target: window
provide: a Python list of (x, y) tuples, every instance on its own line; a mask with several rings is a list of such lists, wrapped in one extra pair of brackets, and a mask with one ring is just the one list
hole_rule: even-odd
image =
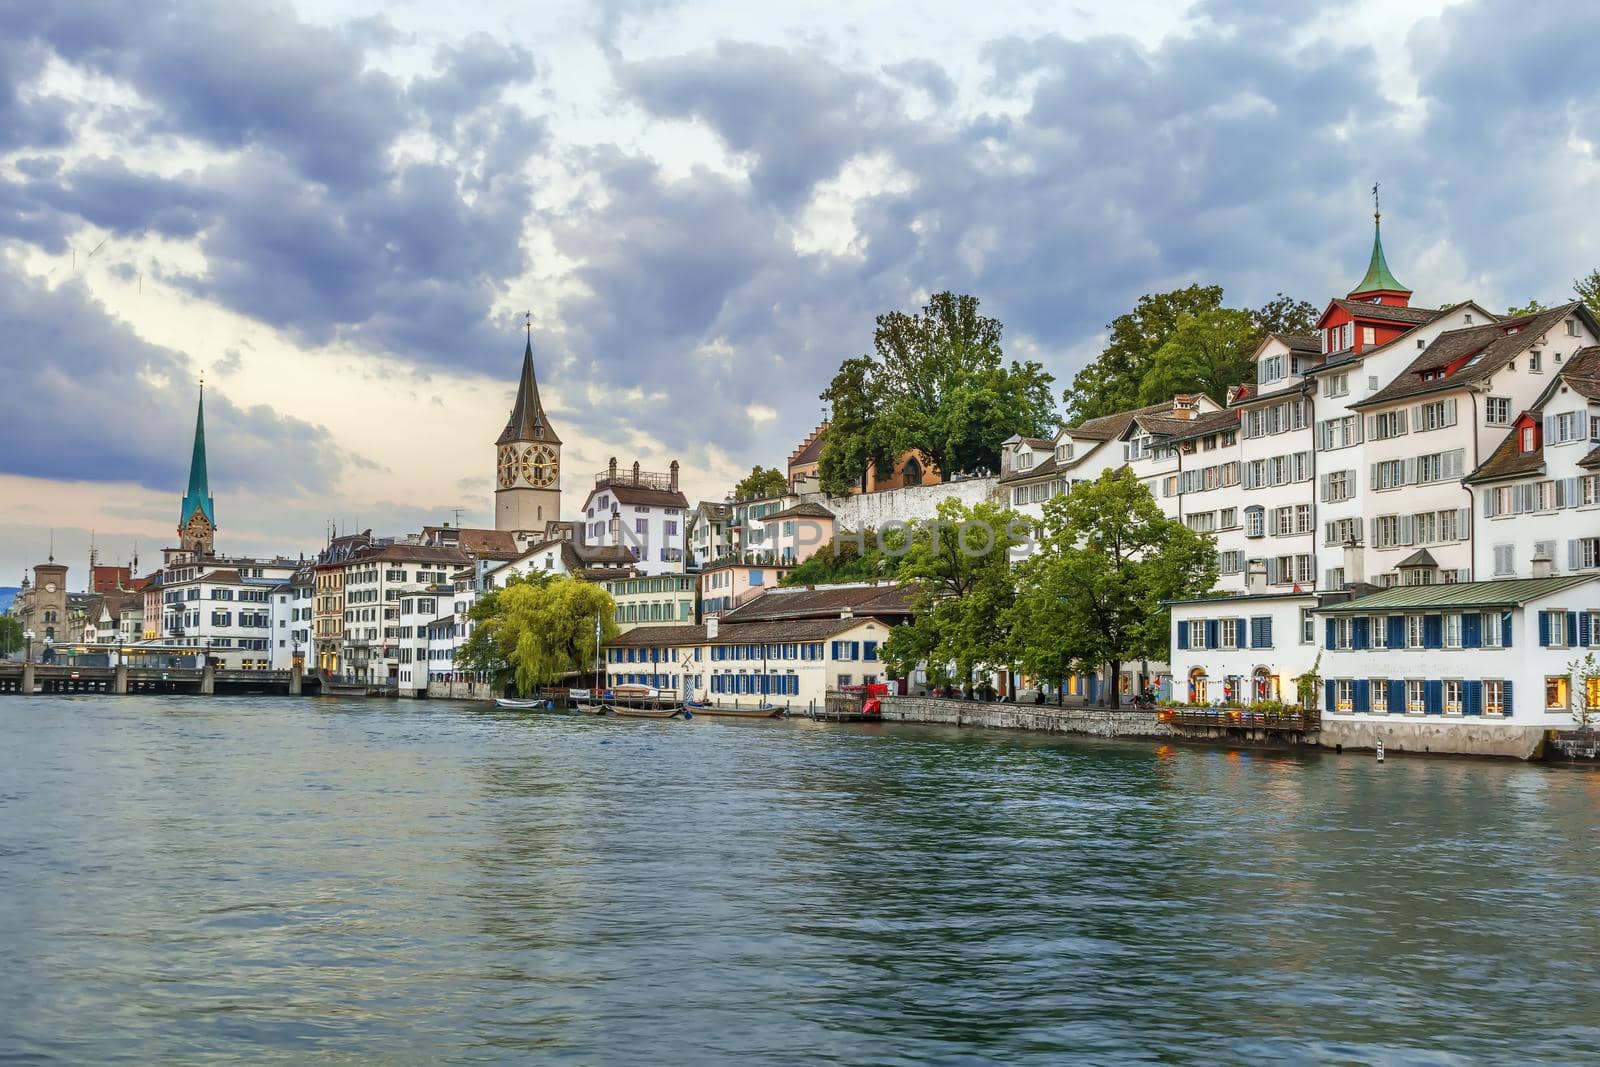
[(1449, 613), (1444, 616), (1444, 648), (1457, 649), (1462, 648), (1462, 615), (1455, 613)]
[(1239, 635), (1237, 631), (1237, 620), (1233, 618), (1225, 618), (1220, 621), (1220, 640), (1219, 647), (1226, 649), (1234, 649), (1239, 647)]
[(1388, 714), (1388, 679), (1375, 678), (1370, 680), (1370, 711), (1374, 714)]
[(1387, 622), (1387, 616), (1371, 616), (1368, 624), (1369, 644), (1372, 649), (1384, 649), (1388, 645)]
[(1221, 551), (1218, 556), (1219, 574), (1234, 574), (1241, 573), (1244, 568), (1244, 553), (1240, 550)]
[(1442, 682), (1443, 713), (1449, 715), (1460, 715), (1463, 711), (1463, 681), (1452, 679), (1447, 679)]
[(1284, 378), (1284, 358), (1281, 354), (1264, 358), (1259, 365), (1258, 383), (1263, 385), (1276, 382)]
[(1419, 649), (1425, 646), (1425, 630), (1424, 617), (1420, 615), (1407, 615), (1406, 620), (1406, 648)]
[(1485, 424), (1502, 426), (1510, 423), (1510, 399), (1505, 397), (1498, 397), (1490, 396), (1485, 399)]
[(1414, 409), (1412, 419), (1413, 429), (1422, 432), (1448, 427), (1456, 423), (1457, 404), (1454, 397), (1421, 405)]
[(1502, 624), (1501, 617), (1495, 613), (1483, 613), (1480, 617), (1480, 645), (1485, 648), (1498, 648), (1502, 646)]
[(1537, 350), (1530, 350), (1528, 357), (1528, 370), (1532, 373), (1542, 373), (1542, 353)]
[(1345, 588), (1345, 571), (1343, 567), (1329, 568), (1325, 573), (1324, 588), (1330, 590), (1341, 590)]
[(1323, 498), (1326, 503), (1338, 502), (1352, 498), (1354, 494), (1355, 472), (1351, 470), (1331, 472), (1323, 476)]
[(1504, 695), (1504, 682), (1500, 679), (1483, 679), (1483, 711), (1485, 715), (1499, 716), (1505, 714)]
[(1335, 683), (1336, 702), (1335, 707), (1337, 711), (1344, 713), (1352, 712), (1354, 705), (1354, 682), (1349, 679), (1340, 679)]
[(1407, 422), (1405, 412), (1401, 411), (1379, 413), (1369, 418), (1369, 437), (1373, 440), (1382, 440), (1404, 435), (1407, 431)]
[(1343, 372), (1326, 377), (1324, 384), (1324, 397), (1341, 397), (1349, 394), (1348, 372)]
[(1015, 458), (1014, 469), (1021, 471), (1031, 469), (1034, 464), (1034, 455), (1030, 452), (1019, 452)]
[(1426, 710), (1426, 692), (1424, 680), (1416, 679), (1409, 679), (1405, 682), (1406, 704), (1405, 713), (1410, 714), (1424, 714)]
[(1234, 529), (1239, 526), (1237, 508), (1231, 507), (1220, 509), (1218, 517), (1218, 528), (1223, 530)]
[(1565, 321), (1566, 335), (1570, 337), (1579, 337), (1579, 324), (1577, 318), (1570, 318)]
[(1568, 647), (1574, 643), (1577, 635), (1568, 633), (1568, 613), (1560, 610), (1540, 612), (1541, 626), (1541, 645), (1556, 648)]
[(1545, 706), (1547, 710), (1565, 710), (1569, 709), (1570, 679), (1565, 675), (1558, 675), (1545, 677)]
[(1245, 536), (1251, 538), (1259, 538), (1265, 535), (1265, 509), (1260, 506), (1252, 506), (1245, 509)]
[(1600, 568), (1600, 537), (1585, 537), (1569, 541), (1569, 569), (1574, 570)]
[(1301, 644), (1315, 644), (1315, 618), (1312, 608), (1301, 608)]

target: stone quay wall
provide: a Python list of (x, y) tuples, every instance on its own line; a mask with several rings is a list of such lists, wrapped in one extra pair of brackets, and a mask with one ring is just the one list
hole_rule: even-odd
[(1317, 742), (1323, 749), (1374, 750), (1381, 739), (1387, 753), (1482, 756), (1530, 760), (1542, 756), (1546, 727), (1475, 722), (1470, 719), (1422, 720), (1351, 721), (1324, 718)]
[(887, 721), (1072, 734), (1109, 738), (1166, 738), (1174, 735), (1170, 727), (1158, 721), (1156, 711), (1106, 709), (1081, 706), (1063, 706), (981, 702), (915, 697), (885, 697), (882, 718)]

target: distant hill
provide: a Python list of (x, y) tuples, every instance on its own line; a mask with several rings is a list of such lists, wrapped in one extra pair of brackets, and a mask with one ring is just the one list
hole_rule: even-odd
[(20, 591), (18, 587), (0, 587), (0, 614), (7, 612), (16, 596)]

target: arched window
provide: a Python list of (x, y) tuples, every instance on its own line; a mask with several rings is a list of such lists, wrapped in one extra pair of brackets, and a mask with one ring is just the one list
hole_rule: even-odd
[(923, 477), (923, 470), (917, 459), (913, 456), (907, 460), (902, 470), (903, 481), (908, 485), (920, 484)]

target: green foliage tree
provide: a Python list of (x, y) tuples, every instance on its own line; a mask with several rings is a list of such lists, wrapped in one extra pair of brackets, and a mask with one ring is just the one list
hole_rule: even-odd
[[(1038, 550), (1020, 565), (1022, 583), (1032, 589), (1023, 602), (1033, 609), (1018, 619), (1018, 641), (1042, 643), (1056, 638), (1068, 642), (1074, 660), (1108, 666), (1110, 702), (1114, 708), (1120, 700), (1116, 680), (1125, 661), (1169, 658), (1169, 611), (1162, 602), (1200, 595), (1211, 588), (1217, 573), (1214, 541), (1165, 516), (1145, 486), (1124, 466), (1046, 502)], [(1051, 653), (1042, 649), (1029, 654), (1045, 662)]]
[(497, 686), (513, 680), (519, 693), (529, 693), (575, 674), (592, 672), (596, 655), (595, 624), (597, 614), (601, 620), (601, 643), (615, 638), (620, 632), (613, 618), (615, 609), (612, 598), (599, 586), (568, 576), (551, 576), (537, 573), (513, 578), (504, 587), (488, 591), (471, 609), (475, 629), (463, 646), (457, 660), (467, 669), (490, 673)]
[(932, 461), (947, 480), (955, 472), (998, 468), (1000, 443), (1014, 434), (1039, 437), (1054, 429), (1053, 379), (1037, 362), (1003, 364), (999, 321), (979, 314), (977, 298), (941, 291), (918, 314), (891, 312), (878, 317), (874, 337), (875, 353), (846, 360), (822, 396), (830, 404), (831, 420), (818, 466), (823, 489), (840, 494), (859, 484), (870, 462), (881, 471), (892, 469), (902, 454), (915, 449)]
[(1226, 404), (1229, 387), (1255, 378), (1252, 356), (1260, 336), (1250, 313), (1230, 308), (1218, 308), (1181, 317), (1166, 342), (1155, 354), (1144, 381), (1140, 398), (1142, 404), (1158, 403), (1178, 393), (1204, 393), (1220, 404)]
[(1257, 335), (1257, 340), (1270, 333), (1309, 335), (1313, 333), (1320, 311), (1316, 306), (1306, 301), (1294, 299), (1280, 292), (1274, 298), (1250, 313)]
[(1573, 680), (1570, 692), (1570, 703), (1572, 719), (1579, 729), (1585, 731), (1592, 731), (1600, 719), (1600, 661), (1591, 651), (1583, 657), (1572, 661), (1568, 665), (1568, 671)]
[(1532, 299), (1525, 304), (1519, 306), (1515, 305), (1508, 307), (1507, 315), (1513, 317), (1531, 315), (1546, 310), (1546, 305), (1536, 299)]
[(891, 673), (903, 676), (925, 662), (932, 677), (954, 665), (950, 674), (971, 693), (975, 669), (981, 666), (1011, 666), (1012, 643), (1005, 627), (1017, 592), (1012, 572), (1012, 549), (1027, 540), (1029, 523), (1015, 512), (988, 501), (969, 506), (951, 498), (940, 504), (935, 521), (916, 525), (907, 545), (889, 547), (905, 550), (896, 574), (907, 589), (914, 620), (892, 631), (883, 652)]
[(734, 490), (735, 499), (740, 500), (759, 499), (783, 495), (788, 489), (787, 479), (784, 473), (774, 468), (765, 468), (755, 465), (750, 473), (737, 484)]
[(24, 644), (23, 629), (20, 620), (11, 616), (0, 616), (0, 656), (8, 656), (22, 649)]
[[(869, 528), (858, 539), (854, 534), (838, 533), (811, 556), (788, 572), (779, 583), (784, 586), (805, 586), (895, 577), (899, 564), (899, 557), (886, 553), (879, 548), (877, 532)], [(892, 536), (900, 531), (890, 530), (885, 535), (885, 544), (892, 549), (896, 543)]]
[(1592, 270), (1587, 276), (1574, 280), (1574, 292), (1578, 299), (1587, 305), (1591, 312), (1600, 315), (1600, 269)]
[(1194, 285), (1181, 289), (1141, 296), (1133, 310), (1114, 319), (1107, 327), (1110, 336), (1099, 357), (1079, 371), (1064, 397), (1068, 420), (1075, 423), (1137, 407), (1156, 352), (1166, 343), (1182, 318), (1222, 307), (1223, 287)]

